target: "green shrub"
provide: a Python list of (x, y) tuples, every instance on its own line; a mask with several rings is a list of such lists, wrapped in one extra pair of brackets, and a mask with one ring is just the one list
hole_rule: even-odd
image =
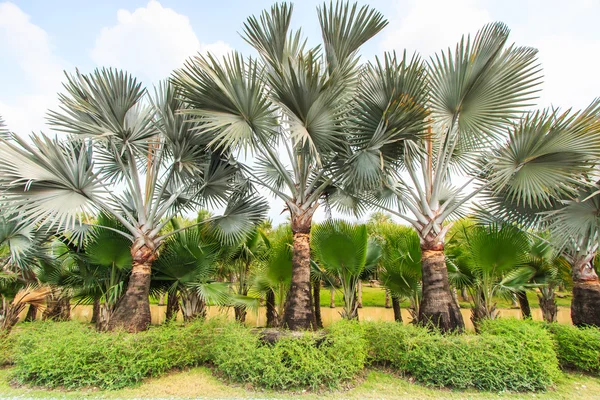
[(312, 333), (306, 333), (299, 338), (284, 337), (280, 339), (273, 345), (262, 342), (260, 338), (246, 328), (232, 324), (224, 327), (217, 338), (213, 347), (213, 361), (218, 372), (231, 380), (251, 384), (255, 386), (273, 389), (291, 389), (306, 388), (317, 389), (323, 387), (333, 388), (346, 381), (350, 380), (364, 368), (366, 357), (366, 344), (360, 325), (344, 321), (333, 325), (325, 339)]
[(547, 389), (558, 375), (558, 363), (551, 339), (543, 325), (515, 320), (488, 321), (482, 325), (482, 335), (443, 335), (421, 328), (392, 323), (369, 323), (365, 328), (369, 342), (370, 359), (374, 362), (388, 364), (399, 371), (410, 375), (420, 382), (430, 386), (460, 388), (458, 389), (474, 388), (493, 391), (531, 391)]
[(2, 366), (9, 365), (13, 363), (13, 357), (15, 341), (15, 334), (0, 334), (0, 367)]
[(556, 350), (560, 364), (562, 368), (575, 369), (597, 375), (600, 375), (600, 329), (593, 327), (580, 328), (569, 325), (561, 325), (556, 324), (549, 324), (548, 328), (553, 335), (556, 345)]
[(158, 375), (172, 368), (196, 365), (207, 361), (209, 357), (210, 342), (216, 327), (215, 323), (197, 323), (182, 327), (167, 325), (159, 327), (153, 327), (149, 331), (133, 335), (124, 332), (106, 333), (98, 333), (90, 326), (75, 322), (36, 322), (21, 330), (16, 340), (14, 359), (15, 366), (14, 370), (15, 378), (18, 382), (51, 387), (61, 387), (70, 388), (92, 386), (107, 389), (116, 389), (137, 383), (145, 377)]

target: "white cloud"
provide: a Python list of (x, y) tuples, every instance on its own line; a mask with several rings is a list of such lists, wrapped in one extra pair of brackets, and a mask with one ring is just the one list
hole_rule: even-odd
[(232, 49), (223, 41), (207, 44), (200, 41), (194, 32), (187, 16), (178, 13), (172, 9), (163, 7), (158, 1), (151, 0), (146, 7), (139, 8), (132, 12), (122, 9), (117, 12), (117, 22), (115, 26), (103, 28), (91, 53), (92, 58), (98, 65), (107, 66), (112, 66), (125, 69), (133, 74), (149, 79), (152, 83), (168, 77), (172, 70), (181, 66), (185, 59), (199, 51), (203, 52), (209, 51), (219, 56), (228, 52)]
[(387, 28), (383, 36), (382, 47), (385, 50), (403, 51), (405, 48), (410, 53), (417, 51), (424, 56), (429, 56), (440, 50), (454, 45), (466, 33), (474, 33), (487, 22), (492, 21), (488, 11), (481, 7), (476, 0), (413, 0), (409, 1), (398, 1), (396, 15), (390, 16), (391, 26)]
[[(12, 2), (0, 3), (0, 53), (3, 59), (12, 70), (19, 73), (19, 78), (9, 73), (5, 73), (0, 76), (0, 87), (10, 89), (0, 91), (0, 113), (10, 129), (23, 135), (46, 128), (45, 123), (45, 113), (48, 108), (54, 108), (56, 104), (56, 93), (59, 89), (66, 63), (58, 57), (53, 54), (50, 38), (44, 30), (30, 21), (30, 17)], [(13, 79), (23, 79), (16, 89), (12, 89)]]

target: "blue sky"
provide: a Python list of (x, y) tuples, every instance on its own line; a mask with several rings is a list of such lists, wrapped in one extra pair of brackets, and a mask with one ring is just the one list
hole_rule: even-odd
[[(165, 77), (186, 58), (200, 51), (223, 54), (234, 49), (250, 55), (251, 50), (238, 35), (247, 16), (258, 13), (272, 4), (269, 0), (240, 1), (144, 0), (115, 1), (35, 0), (4, 2), (0, 2), (0, 112), (10, 129), (22, 135), (45, 129), (44, 116), (47, 109), (56, 107), (56, 96), (63, 78), (63, 70), (72, 71), (77, 67), (86, 73), (99, 66), (112, 66), (127, 69), (149, 85)], [(455, 45), (462, 33), (473, 33), (486, 22), (502, 20), (512, 29), (511, 40), (518, 45), (537, 47), (545, 78), (538, 103), (540, 107), (554, 106), (582, 108), (600, 95), (600, 0), (510, 0), (502, 1), (480, 0), (372, 0), (367, 3), (383, 12), (391, 24), (363, 48), (364, 57), (369, 59), (388, 50), (419, 52), (426, 58), (442, 48)], [(317, 43), (320, 37), (315, 7), (323, 1), (296, 1), (293, 23), (295, 28), (301, 27), (311, 43)]]

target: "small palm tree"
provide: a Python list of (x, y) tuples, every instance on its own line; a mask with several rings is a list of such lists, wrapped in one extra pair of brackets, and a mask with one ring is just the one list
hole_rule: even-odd
[(187, 61), (185, 68), (176, 72), (173, 78), (190, 108), (188, 112), (204, 122), (218, 133), (212, 143), (215, 148), (252, 149), (257, 156), (255, 164), (246, 169), (256, 183), (261, 185), (282, 201), (291, 218), (291, 228), (294, 236), (292, 281), (283, 322), (289, 329), (312, 329), (315, 323), (310, 285), (310, 234), (313, 216), (322, 200), (333, 200), (350, 210), (357, 205), (335, 185), (340, 178), (341, 167), (351, 154), (347, 137), (353, 129), (351, 120), (356, 104), (354, 100), (362, 72), (358, 52), (361, 46), (387, 25), (381, 14), (370, 8), (340, 2), (319, 8), (319, 19), (323, 40), (323, 46), (309, 48), (300, 31), (293, 32), (290, 28), (292, 5), (277, 4), (257, 17), (250, 17), (245, 24), (243, 37), (259, 54), (260, 60), (245, 59), (236, 52), (220, 63), (211, 56), (199, 56)]
[(66, 139), (52, 139), (44, 135), (31, 136), (31, 143), (16, 135), (0, 138), (0, 182), (4, 202), (19, 208), (20, 215), (36, 225), (42, 222), (59, 230), (72, 227), (83, 212), (99, 210), (116, 219), (127, 231), (117, 231), (131, 242), (132, 271), (129, 277), (127, 289), (118, 303), (110, 322), (109, 329), (122, 328), (134, 332), (146, 329), (150, 323), (149, 293), (152, 265), (164, 240), (178, 232), (161, 233), (162, 229), (180, 212), (204, 205), (225, 206), (224, 215), (209, 220), (216, 225), (219, 237), (224, 241), (232, 242), (241, 238), (252, 229), (253, 224), (261, 220), (266, 207), (262, 201), (252, 197), (248, 184), (227, 151), (208, 151), (207, 146), (214, 138), (214, 131), (201, 122), (192, 122), (188, 115), (178, 112), (186, 106), (175, 96), (175, 89), (169, 85), (160, 86), (153, 97), (148, 96), (145, 88), (129, 74), (111, 69), (101, 69), (86, 76), (78, 72), (67, 77), (64, 94), (60, 94), (60, 111), (49, 113), (49, 122), (55, 130), (69, 134)]
[(381, 256), (381, 248), (374, 242), (369, 239), (366, 225), (356, 225), (340, 220), (331, 220), (316, 226), (313, 234), (312, 245), (316, 262), (322, 265), (329, 275), (335, 276), (339, 281), (344, 301), (344, 307), (341, 314), (344, 319), (358, 319), (358, 309), (357, 296), (358, 282), (365, 271), (375, 268)]
[(383, 253), (381, 265), (380, 280), (385, 288), (390, 292), (396, 321), (401, 321), (400, 304), (403, 299), (408, 299), (411, 304), (410, 311), (413, 323), (417, 323), (418, 319), (422, 293), (421, 282), (421, 253), (419, 237), (412, 227), (398, 225), (393, 223), (387, 223), (378, 227), (378, 232), (383, 240)]
[(264, 238), (267, 251), (263, 261), (258, 263), (252, 286), (250, 289), (250, 294), (264, 295), (266, 304), (267, 324), (268, 327), (276, 327), (280, 326), (284, 312), (285, 303), (291, 282), (292, 273), (293, 235), (289, 225), (285, 224), (278, 227), (272, 231), (269, 237)]
[(198, 318), (205, 318), (208, 304), (226, 305), (230, 303), (229, 286), (226, 282), (216, 282), (217, 268), (217, 261), (220, 250), (218, 242), (205, 242), (202, 238), (202, 230), (197, 228), (185, 230), (180, 230), (180, 227), (175, 221), (173, 229), (181, 231), (167, 239), (164, 249), (157, 260), (153, 280), (161, 282), (169, 294), (177, 293), (181, 303), (181, 310), (185, 322)]
[(564, 285), (565, 281), (565, 276), (569, 274), (569, 266), (566, 260), (546, 238), (540, 237), (536, 237), (532, 239), (529, 251), (529, 260), (527, 264), (532, 270), (533, 274), (530, 279), (531, 284), (538, 289), (538, 298), (544, 321), (549, 322), (556, 322), (558, 309), (555, 297), (555, 292), (559, 286)]
[(454, 270), (451, 276), (454, 283), (459, 287), (466, 287), (470, 294), (473, 304), (471, 320), (476, 327), (485, 319), (497, 319), (496, 297), (502, 296), (509, 298), (522, 289), (531, 276), (531, 269), (527, 267), (528, 253), (530, 245), (527, 235), (521, 231), (509, 225), (500, 227), (496, 226), (467, 226), (463, 224), (461, 231), (454, 234), (449, 242), (449, 254), (451, 254)]

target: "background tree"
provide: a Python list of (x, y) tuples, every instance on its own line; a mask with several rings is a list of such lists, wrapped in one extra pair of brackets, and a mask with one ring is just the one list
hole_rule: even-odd
[(261, 219), (266, 207), (262, 202), (249, 196), (247, 183), (241, 176), (229, 154), (223, 151), (207, 151), (207, 146), (214, 137), (203, 123), (190, 121), (190, 117), (179, 112), (184, 106), (176, 97), (173, 87), (167, 85), (159, 86), (153, 99), (148, 97), (144, 88), (129, 73), (103, 68), (88, 75), (78, 73), (67, 76), (66, 93), (59, 96), (61, 112), (50, 112), (49, 122), (56, 130), (70, 134), (66, 139), (51, 139), (44, 135), (34, 135), (29, 142), (15, 135), (0, 140), (0, 183), (5, 202), (20, 207), (21, 215), (36, 224), (44, 222), (60, 230), (71, 225), (86, 210), (100, 210), (118, 220), (128, 231), (119, 233), (131, 241), (132, 268), (127, 289), (118, 303), (110, 322), (109, 329), (122, 328), (134, 332), (146, 329), (150, 322), (149, 294), (152, 264), (158, 256), (158, 249), (165, 239), (177, 231), (161, 234), (161, 230), (177, 214), (192, 207), (227, 204), (223, 216), (211, 218), (223, 241), (238, 239), (251, 230), (253, 224)]
[[(502, 23), (492, 23), (480, 30), (473, 40), (464, 36), (454, 50), (441, 51), (424, 64), (416, 56), (411, 59), (389, 54), (368, 68), (365, 84), (356, 99), (362, 109), (356, 122), (354, 163), (351, 169), (352, 184), (361, 188), (378, 188), (383, 181), (383, 189), (375, 190), (369, 202), (409, 222), (416, 230), (421, 240), (423, 293), (419, 321), (423, 324), (432, 324), (443, 331), (464, 329), (464, 321), (450, 290), (444, 253), (445, 237), (452, 224), (447, 219), (483, 189), (472, 184), (481, 172), (477, 159), (486, 155), (491, 147), (506, 139), (506, 128), (532, 99), (540, 81), (535, 49), (505, 45), (510, 31)], [(406, 126), (422, 134), (417, 140), (407, 136)], [(454, 182), (458, 174), (467, 175), (467, 181)]]
[[(257, 17), (250, 17), (244, 25), (243, 38), (259, 52), (260, 60), (244, 60), (240, 54), (233, 54), (220, 63), (211, 56), (199, 56), (187, 61), (185, 68), (176, 72), (174, 78), (190, 108), (189, 112), (218, 132), (212, 143), (215, 148), (252, 148), (257, 157), (256, 162), (247, 170), (253, 179), (283, 201), (291, 219), (291, 227), (294, 237), (292, 279), (283, 322), (289, 329), (310, 329), (315, 327), (310, 280), (310, 233), (313, 216), (323, 198), (332, 198), (339, 164), (350, 155), (347, 141), (349, 116), (353, 113), (354, 98), (362, 69), (359, 63), (358, 49), (387, 25), (381, 14), (370, 8), (340, 2), (320, 7), (318, 13), (324, 44), (310, 49), (299, 31), (293, 32), (290, 28), (292, 5), (277, 4)], [(353, 204), (343, 203), (351, 209)]]

